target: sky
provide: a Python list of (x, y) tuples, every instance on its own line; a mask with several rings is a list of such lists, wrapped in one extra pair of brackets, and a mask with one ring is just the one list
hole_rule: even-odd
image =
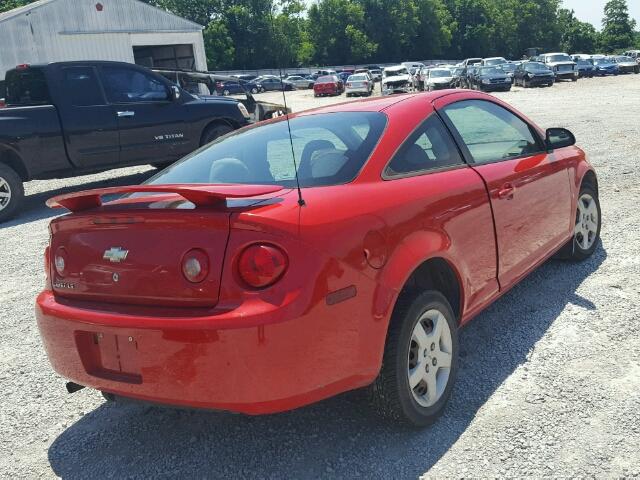
[[(577, 18), (582, 21), (586, 21), (592, 23), (597, 29), (601, 29), (601, 24), (603, 15), (604, 7), (606, 0), (563, 0), (564, 8), (573, 9)], [(629, 10), (630, 16), (636, 19), (639, 25), (640, 23), (640, 0), (628, 0)]]

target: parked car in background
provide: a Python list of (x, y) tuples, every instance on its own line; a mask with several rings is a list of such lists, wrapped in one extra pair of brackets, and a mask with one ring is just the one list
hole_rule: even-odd
[(343, 83), (337, 75), (326, 75), (318, 78), (314, 84), (313, 88), (315, 97), (331, 95), (332, 96), (341, 95), (343, 91)]
[(216, 92), (220, 95), (227, 96), (235, 94), (243, 94), (248, 91), (254, 94), (264, 91), (261, 86), (253, 82), (247, 82), (237, 79), (239, 80), (230, 80), (220, 81), (216, 82)]
[(346, 97), (356, 96), (369, 96), (373, 93), (374, 84), (372, 80), (368, 74), (364, 73), (360, 73), (349, 76), (346, 82), (345, 87)]
[(593, 78), (595, 75), (595, 67), (592, 60), (580, 59), (575, 60), (580, 78)]
[(294, 75), (287, 77), (286, 81), (293, 84), (296, 89), (309, 89), (313, 87), (315, 80), (301, 76)]
[(518, 64), (511, 62), (506, 62), (508, 63), (499, 64), (498, 66), (513, 80), (513, 76)]
[(473, 89), (473, 78), (480, 67), (479, 68), (479, 64), (470, 64), (463, 68), (463, 72), (460, 80), (461, 88), (469, 89)]
[(443, 89), (454, 88), (452, 71), (449, 69), (436, 67), (434, 68), (425, 70), (424, 89), (428, 91), (431, 91)]
[(636, 60), (631, 57), (627, 56), (615, 56), (611, 59), (618, 65), (620, 73), (632, 73), (636, 74), (640, 73), (640, 65), (636, 61)]
[(414, 90), (413, 80), (407, 67), (403, 65), (398, 65), (396, 66), (387, 67), (383, 70), (382, 87), (382, 91), (383, 95), (387, 95), (397, 93), (407, 93)]
[[(589, 258), (599, 247), (601, 216), (596, 175), (568, 129), (541, 129), (508, 104), (478, 92), (428, 94), (329, 106), (249, 128), (209, 145), (141, 185), (123, 186), (60, 195), (46, 204), (71, 211), (52, 220), (44, 260), (45, 283), (35, 305), (35, 318), (52, 369), (75, 384), (103, 391), (108, 399), (129, 398), (160, 404), (223, 410), (256, 415), (292, 410), (355, 389), (368, 388), (367, 397), (388, 423), (430, 426), (446, 409), (451, 394), (459, 394), (456, 411), (467, 418), (477, 409), (475, 402), (465, 410), (464, 388), (454, 389), (460, 354), (468, 348), (458, 344), (458, 331), (557, 252), (574, 262)], [(494, 340), (482, 339), (483, 347), (500, 349), (514, 332), (492, 329)], [(573, 279), (576, 274), (566, 265), (552, 276)], [(466, 378), (464, 382), (485, 389), (486, 378)], [(292, 141), (301, 153), (297, 166), (289, 152)], [(126, 411), (127, 420), (144, 409)]]
[(523, 62), (522, 64), (518, 65), (514, 73), (514, 85), (520, 85), (524, 88), (540, 86), (551, 86), (554, 84), (555, 78), (554, 72), (544, 64), (539, 62)]
[(578, 80), (579, 74), (576, 64), (567, 53), (549, 53), (538, 56), (538, 61), (548, 66), (554, 73), (556, 80), (561, 79), (566, 79), (574, 82)]
[(633, 58), (638, 63), (640, 63), (640, 50), (631, 50), (624, 52), (624, 54), (622, 55), (627, 56)]
[(605, 57), (603, 58), (597, 58), (593, 61), (595, 69), (595, 75), (600, 76), (614, 75), (615, 76), (619, 75), (620, 71), (618, 64), (609, 58)]
[(465, 71), (464, 67), (454, 67), (451, 69), (452, 73), (452, 88), (465, 88), (465, 87), (462, 82), (463, 80), (463, 75)]
[(488, 58), (483, 59), (480, 63), (481, 66), (496, 66), (501, 65), (507, 63), (507, 60), (503, 57), (490, 57)]
[(344, 72), (344, 71), (337, 74), (338, 77), (344, 85), (351, 74), (350, 72)]
[(465, 67), (472, 65), (478, 64), (482, 64), (480, 63), (484, 60), (481, 58), (468, 58), (463, 61), (461, 65)]
[(165, 166), (221, 136), (250, 123), (251, 117), (245, 106), (236, 99), (221, 97), (212, 97), (206, 100), (189, 93), (161, 75), (135, 64), (101, 61), (77, 61), (28, 66), (22, 65), (6, 73), (6, 107), (0, 110), (0, 222), (7, 220), (19, 211), (23, 200), (23, 182), (34, 179), (63, 178), (128, 166), (149, 164)]
[(481, 66), (476, 68), (473, 74), (470, 78), (471, 88), (477, 90), (488, 92), (495, 91), (507, 91), (511, 90), (512, 84), (511, 78), (498, 66)]
[(254, 80), (261, 92), (268, 91), (290, 91), (295, 90), (295, 86), (291, 83), (280, 79), (276, 77), (259, 77)]
[(231, 77), (235, 77), (241, 80), (243, 80), (249, 82), (253, 81), (254, 80), (259, 77), (257, 75), (247, 74), (239, 74), (235, 75), (231, 75)]
[(372, 78), (374, 82), (380, 82), (382, 79), (382, 69), (370, 69), (369, 71)]
[(318, 70), (316, 73), (318, 77), (325, 76), (333, 75), (337, 75), (337, 73), (335, 70), (329, 69), (320, 69), (322, 70)]

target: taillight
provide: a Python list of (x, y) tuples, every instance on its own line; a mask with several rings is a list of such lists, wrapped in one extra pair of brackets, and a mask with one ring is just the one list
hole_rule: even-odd
[(56, 271), (60, 276), (64, 276), (66, 268), (68, 263), (68, 259), (67, 254), (64, 248), (61, 247), (57, 249), (54, 258), (54, 264)]
[(246, 248), (241, 255), (238, 264), (239, 274), (242, 280), (252, 287), (257, 288), (263, 288), (273, 284), (281, 278), (288, 266), (288, 259), (285, 253), (279, 248), (275, 246), (266, 244), (255, 244)]
[(206, 278), (209, 272), (209, 260), (207, 255), (204, 251), (197, 249), (192, 249), (183, 256), (182, 263), (182, 271), (185, 278), (192, 283), (200, 283)]

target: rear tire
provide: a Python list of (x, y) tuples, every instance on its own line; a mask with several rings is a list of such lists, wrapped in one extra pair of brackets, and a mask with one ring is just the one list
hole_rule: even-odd
[(583, 185), (579, 193), (576, 214), (576, 220), (574, 234), (573, 238), (559, 251), (557, 257), (565, 260), (580, 261), (587, 259), (593, 254), (597, 247), (600, 238), (601, 224), (601, 210), (597, 192), (594, 187), (589, 184)]
[(0, 223), (8, 220), (16, 214), (24, 199), (24, 189), (22, 181), (18, 174), (11, 168), (4, 164), (0, 163)]
[(214, 124), (206, 128), (202, 136), (201, 142), (201, 146), (205, 145), (210, 143), (219, 137), (227, 134), (233, 131), (233, 128), (228, 125), (224, 124)]
[(382, 415), (393, 420), (422, 427), (432, 424), (442, 413), (452, 390), (457, 370), (458, 343), (456, 322), (452, 309), (445, 297), (437, 291), (425, 291), (407, 295), (399, 299), (390, 323), (381, 370), (379, 375), (370, 389), (372, 401)]

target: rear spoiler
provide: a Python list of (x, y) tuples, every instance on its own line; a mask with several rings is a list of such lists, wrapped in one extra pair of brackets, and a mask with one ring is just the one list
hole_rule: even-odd
[(47, 200), (46, 205), (51, 208), (65, 208), (74, 213), (99, 207), (103, 205), (102, 196), (107, 195), (148, 192), (149, 193), (169, 193), (176, 194), (193, 203), (198, 207), (214, 206), (229, 198), (247, 198), (281, 191), (283, 187), (275, 185), (254, 185), (170, 184), (165, 185), (144, 185), (113, 187), (83, 191), (57, 196)]

